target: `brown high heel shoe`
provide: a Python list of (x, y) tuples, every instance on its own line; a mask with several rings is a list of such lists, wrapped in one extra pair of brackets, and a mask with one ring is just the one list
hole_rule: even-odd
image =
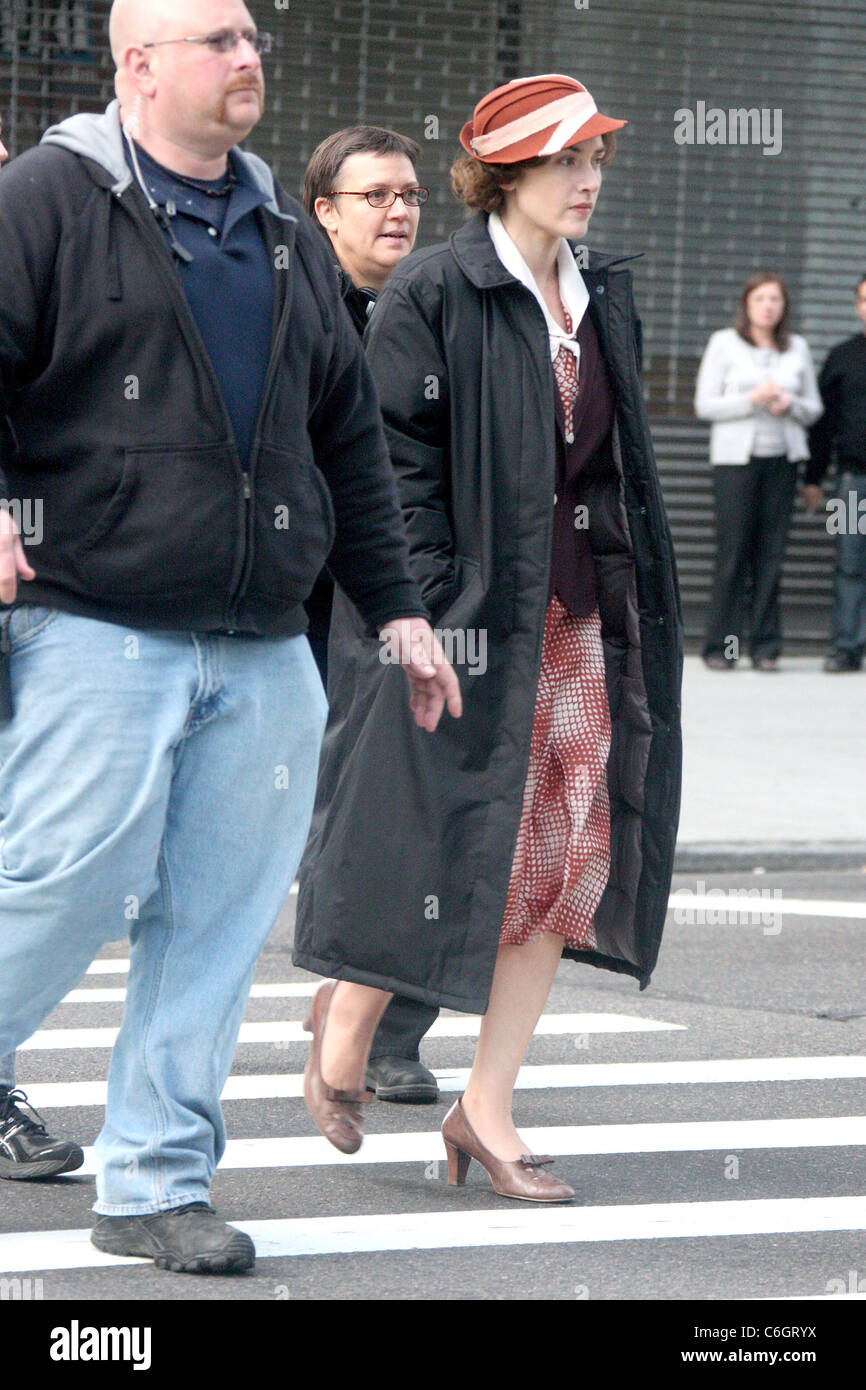
[(321, 1071), (321, 1048), (330, 1004), (337, 980), (325, 980), (314, 994), (310, 1015), (303, 1024), (303, 1030), (313, 1034), (311, 1050), (304, 1072), (304, 1097), (307, 1108), (318, 1129), (341, 1152), (350, 1154), (359, 1151), (363, 1140), (363, 1120), (360, 1105), (375, 1098), (375, 1093), (365, 1090), (351, 1091), (332, 1088), (324, 1081)]
[(497, 1158), (483, 1146), (469, 1123), (458, 1097), (446, 1116), (441, 1128), (448, 1158), (448, 1185), (464, 1186), (469, 1163), (473, 1158), (484, 1167), (497, 1194), (504, 1197), (540, 1202), (565, 1202), (574, 1198), (575, 1192), (571, 1187), (544, 1171), (543, 1166), (553, 1162), (552, 1156), (522, 1155), (517, 1161), (504, 1161)]

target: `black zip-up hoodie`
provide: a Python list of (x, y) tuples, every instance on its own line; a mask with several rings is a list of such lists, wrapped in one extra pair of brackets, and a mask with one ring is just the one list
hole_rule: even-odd
[(274, 264), (275, 308), (271, 356), (248, 467), (243, 469), (218, 383), (181, 287), (167, 242), (127, 166), (116, 101), (102, 116), (78, 115), (47, 131), (41, 145), (14, 160), (0, 183), (0, 498), (41, 503), (42, 538), (27, 551), (38, 578), (19, 584), (19, 602), (39, 603), (133, 627), (291, 635), (307, 627), (302, 605), (325, 561), (372, 629), (393, 617), (427, 613), (408, 567), (407, 547), (375, 391), (356, 332), (342, 304), (328, 251), (298, 203), (279, 189), (262, 160), (236, 151), (270, 200), (258, 213)]

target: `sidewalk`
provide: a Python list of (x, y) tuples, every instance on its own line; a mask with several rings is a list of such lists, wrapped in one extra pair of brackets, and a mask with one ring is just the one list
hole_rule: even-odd
[(697, 655), (685, 659), (683, 697), (684, 782), (676, 870), (708, 870), (761, 865), (768, 867), (866, 867), (866, 673), (824, 675), (821, 657), (781, 657), (778, 673), (757, 673), (745, 662), (734, 672), (709, 671)]

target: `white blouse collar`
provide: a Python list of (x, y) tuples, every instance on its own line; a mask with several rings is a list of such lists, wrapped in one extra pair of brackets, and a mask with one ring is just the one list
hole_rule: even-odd
[(502, 263), (535, 297), (544, 315), (550, 340), (551, 360), (555, 358), (561, 346), (575, 354), (579, 366), (580, 349), (576, 341), (576, 334), (588, 305), (589, 295), (573, 254), (566, 240), (561, 237), (557, 257), (557, 263), (560, 297), (571, 318), (573, 329), (568, 335), (552, 317), (534, 277), (517, 246), (507, 231), (498, 213), (494, 212), (488, 216), (488, 230), (498, 257)]

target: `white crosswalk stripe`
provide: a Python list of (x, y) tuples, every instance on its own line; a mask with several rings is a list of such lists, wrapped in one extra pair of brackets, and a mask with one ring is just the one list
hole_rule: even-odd
[[(850, 1079), (866, 1078), (866, 1055), (822, 1057), (725, 1059), (647, 1063), (573, 1064), (522, 1067), (518, 1076), (517, 1090), (523, 1090), (627, 1086), (657, 1086), (723, 1084), (750, 1082)], [(303, 1095), (303, 1073), (230, 1075), (222, 1094), (223, 1100), (282, 1098), (297, 1098)], [(105, 1105), (107, 1087), (104, 1081), (56, 1083), (35, 1083), (27, 1087), (28, 1097), (38, 1109)], [(469, 1068), (433, 1069), (442, 1093), (462, 1093), (469, 1077)]]
[[(250, 998), (311, 998), (317, 986), (315, 982), (294, 983), (254, 984), (250, 992)], [(64, 998), (61, 1004), (125, 1002), (126, 989), (122, 987), (93, 987), (72, 990)]]
[[(532, 1093), (636, 1088), (634, 1094), (658, 1097), (651, 1120), (631, 1119), (627, 1107), (610, 1113), (624, 1122), (520, 1126), (530, 1148), (560, 1157), (771, 1153), (774, 1160), (797, 1151), (857, 1150), (857, 1165), (866, 1146), (866, 1114), (851, 1113), (860, 1098), (849, 1089), (832, 1114), (821, 1114), (814, 1083), (851, 1083), (866, 1079), (866, 1055), (830, 1052), (809, 1056), (685, 1056), (691, 1034), (683, 1022), (622, 1011), (545, 1013), (536, 1036), (573, 1044), (575, 1060), (524, 1066), (517, 1089)], [(379, 1210), (352, 1211), (350, 1196), (335, 1197), (336, 1211), (325, 1215), (257, 1219), (255, 1205), (232, 1223), (253, 1236), (259, 1259), (533, 1245), (548, 1246), (866, 1231), (866, 1195), (783, 1196), (674, 1201), (545, 1207), (513, 1203), (490, 1205), (490, 1187), (470, 1181), (444, 1210), (394, 1211), (383, 1198)], [(282, 1071), (278, 1052), (258, 1071), (265, 1054), (239, 1053), (222, 1098), (239, 1106), (228, 1113), (229, 1140), (219, 1171), (227, 1173), (284, 1172), (286, 1177), (323, 1170), (338, 1194), (352, 1189), (329, 1175), (344, 1167), (383, 1169), (383, 1193), (397, 1164), (415, 1165), (394, 1181), (414, 1184), (422, 1194), (427, 1177), (445, 1178), (445, 1151), (438, 1128), (441, 1112), (383, 1106), (390, 1132), (369, 1132), (358, 1155), (343, 1156), (317, 1134), (303, 1109), (301, 1071), (309, 1039), (299, 1021), (318, 981), (278, 981), (255, 984), (251, 999), (275, 1001), (273, 1011), (297, 1016), (243, 1022), (240, 1047), (302, 1045)], [(94, 961), (82, 986), (68, 994), (51, 1022), (83, 1017), (64, 1010), (105, 1006), (88, 1017), (113, 1026), (45, 1027), (23, 1045), (44, 1079), (25, 1085), (30, 1100), (39, 1110), (68, 1112), (49, 1119), (52, 1133), (69, 1132), (69, 1111), (105, 1105), (108, 1051), (118, 1034), (129, 962), (122, 956)], [(50, 1218), (42, 1229), (0, 1234), (0, 1274), (121, 1268), (143, 1262), (105, 1255), (90, 1244), (89, 1229), (53, 1229)], [(481, 1020), (445, 1010), (427, 1036), (425, 1059), (462, 1063), (434, 1068), (443, 1095), (462, 1092)], [(669, 1043), (664, 1060), (589, 1062), (585, 1050), (632, 1035)], [(738, 1116), (735, 1107), (741, 1088), (810, 1085), (809, 1099), (796, 1108), (788, 1092), (784, 1112), (774, 1115), (771, 1090)], [(853, 905), (791, 900), (780, 909), (836, 915)], [(707, 1086), (719, 1097), (708, 1118), (686, 1118), (677, 1102), (689, 1094), (708, 1113)], [(84, 1167), (74, 1176), (88, 1185), (96, 1169), (94, 1151), (86, 1147)], [(267, 1128), (256, 1125), (268, 1101), (285, 1102), (285, 1131), (280, 1134), (280, 1108), (269, 1107)], [(374, 1106), (367, 1129), (375, 1131), (380, 1110)], [(451, 1041), (448, 1050), (436, 1052), (437, 1041)], [(286, 1205), (291, 1201), (292, 1182), (286, 1182)]]
[[(240, 1221), (233, 1223), (254, 1238), (258, 1259), (385, 1251), (549, 1244), (709, 1238), (762, 1234), (856, 1231), (866, 1228), (866, 1197), (751, 1200), (583, 1207), (567, 1206), (544, 1209), (473, 1210)], [(134, 1264), (135, 1258), (106, 1255), (91, 1246), (88, 1229), (35, 1232), (0, 1236), (0, 1270), (4, 1273)]]
[[(536, 1035), (544, 1035), (645, 1032), (683, 1029), (682, 1025), (618, 1014), (598, 1013), (546, 1014), (539, 1022)], [(117, 1036), (118, 1028), (100, 1027), (76, 1029), (53, 1028), (36, 1031), (18, 1050), (92, 1049), (111, 1048)], [(309, 1035), (305, 1033), (301, 1022), (274, 1021), (270, 1022), (246, 1022), (241, 1026), (239, 1044), (309, 1042)], [(440, 1017), (428, 1032), (427, 1038), (476, 1038), (481, 1024), (479, 1017), (462, 1015), (454, 1017)]]
[[(849, 1146), (866, 1145), (866, 1115), (824, 1118), (808, 1117), (790, 1119), (688, 1122), (520, 1128), (532, 1151), (556, 1156), (718, 1151)], [(439, 1130), (391, 1135), (368, 1134), (359, 1154), (342, 1155), (323, 1137), (229, 1139), (220, 1167), (223, 1171), (241, 1168), (285, 1168), (442, 1161), (446, 1155)], [(86, 1149), (82, 1174), (96, 1173), (96, 1163), (92, 1150)]]

